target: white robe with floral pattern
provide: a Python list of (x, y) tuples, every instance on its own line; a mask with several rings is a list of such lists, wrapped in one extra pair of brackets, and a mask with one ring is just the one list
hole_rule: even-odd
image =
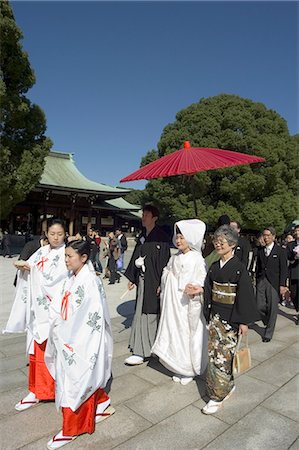
[(31, 268), (30, 272), (19, 270), (17, 283), (15, 300), (7, 323), (3, 333), (15, 333), (27, 331), (27, 353), (34, 354), (34, 340), (40, 344), (44, 342), (49, 336), (49, 306), (52, 300), (61, 291), (63, 283), (67, 276), (68, 272), (65, 263), (65, 244), (58, 248), (51, 249), (49, 244), (38, 249), (27, 261)]
[[(111, 369), (113, 342), (110, 321), (104, 289), (101, 281), (86, 263), (76, 276), (70, 274), (64, 286), (62, 296), (57, 298), (51, 303), (50, 312), (50, 320), (51, 328), (45, 354), (45, 361), (49, 371), (56, 383), (56, 390), (55, 399), (57, 408), (62, 407), (69, 407), (74, 411), (100, 387), (104, 388), (111, 375)], [(63, 310), (60, 305), (64, 305)]]

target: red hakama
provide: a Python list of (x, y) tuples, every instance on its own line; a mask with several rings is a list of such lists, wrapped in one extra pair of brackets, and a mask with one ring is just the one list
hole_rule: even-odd
[(63, 427), (62, 432), (64, 436), (74, 436), (86, 433), (92, 434), (95, 429), (95, 418), (97, 405), (106, 401), (109, 400), (109, 397), (103, 389), (99, 388), (74, 412), (70, 408), (66, 407), (62, 407), (63, 421)]
[(33, 392), (38, 400), (55, 400), (55, 382), (48, 370), (44, 360), (44, 356), (47, 340), (40, 344), (34, 341), (34, 354), (29, 356), (29, 391)]

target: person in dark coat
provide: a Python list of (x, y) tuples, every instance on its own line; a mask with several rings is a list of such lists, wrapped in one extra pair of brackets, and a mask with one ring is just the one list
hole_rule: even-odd
[(249, 259), (249, 255), (251, 250), (251, 246), (248, 240), (240, 235), (241, 230), (241, 226), (239, 222), (237, 221), (232, 221), (231, 220), (230, 225), (238, 234), (238, 242), (234, 252), (237, 257), (241, 260), (247, 269), (248, 269)]
[(280, 296), (284, 297), (287, 291), (286, 283), (288, 275), (287, 258), (286, 250), (275, 243), (276, 232), (273, 227), (268, 227), (263, 230), (263, 238), (265, 243), (265, 247), (260, 247), (257, 251), (256, 278), (256, 291), (257, 306), (262, 318), (264, 325), (266, 324), (263, 342), (267, 342), (271, 341), (274, 332), (277, 316)]
[(127, 239), (125, 235), (122, 231), (122, 230), (118, 228), (118, 229), (115, 230), (115, 237), (116, 237), (118, 241), (119, 251), (120, 249), (119, 259), (121, 267), (120, 266), (119, 271), (123, 273), (125, 272), (124, 265), (124, 261), (125, 251), (127, 251), (128, 246)]
[(135, 248), (128, 266), (124, 274), (129, 280), (128, 287), (131, 291), (136, 284), (136, 308), (129, 343), (129, 348), (133, 354), (125, 360), (126, 364), (133, 365), (142, 364), (145, 358), (151, 356), (151, 349), (154, 343), (157, 331), (160, 308), (160, 282), (163, 269), (166, 265), (170, 256), (170, 238), (163, 230), (155, 224), (159, 216), (159, 212), (157, 208), (151, 205), (147, 205), (143, 208), (142, 223), (145, 229), (139, 236)]
[(11, 251), (11, 238), (7, 230), (5, 230), (4, 233), (2, 241), (3, 252), (3, 256), (4, 258), (7, 254), (9, 258), (12, 258)]
[(95, 231), (91, 228), (90, 228), (86, 237), (85, 236), (85, 240), (89, 243), (91, 251), (90, 254), (90, 260), (93, 265), (94, 269), (97, 270), (96, 260), (96, 256), (98, 251), (98, 248), (95, 237)]
[[(288, 243), (286, 248), (287, 252), (287, 256), (289, 263), (289, 286), (291, 295), (291, 299), (298, 314), (299, 308), (299, 304), (298, 306), (299, 300), (299, 225), (295, 226), (294, 234), (295, 240)], [(299, 325), (299, 314), (296, 315), (295, 320), (296, 325)]]
[(117, 271), (117, 261), (119, 257), (120, 251), (118, 244), (118, 241), (113, 232), (108, 233), (109, 240), (107, 252), (108, 258), (108, 262), (107, 266), (109, 270), (109, 284), (115, 284), (116, 280), (119, 284), (120, 280), (120, 275)]

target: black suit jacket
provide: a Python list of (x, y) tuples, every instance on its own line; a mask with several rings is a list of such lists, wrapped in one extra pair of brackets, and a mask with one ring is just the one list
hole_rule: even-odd
[(286, 247), (287, 252), (287, 256), (289, 263), (289, 267), (290, 279), (293, 280), (299, 280), (299, 259), (295, 259), (293, 250), (298, 245), (297, 241), (294, 241), (287, 244), (287, 249)]
[(286, 250), (275, 243), (269, 256), (266, 257), (264, 247), (259, 248), (257, 252), (257, 271), (256, 269), (257, 283), (262, 279), (266, 278), (277, 292), (279, 293), (279, 286), (286, 286), (286, 282), (288, 275), (288, 270)]
[(248, 240), (247, 239), (240, 236), (238, 240), (238, 243), (235, 249), (234, 254), (242, 261), (246, 268), (247, 268), (249, 259), (249, 253), (251, 250), (251, 246)]

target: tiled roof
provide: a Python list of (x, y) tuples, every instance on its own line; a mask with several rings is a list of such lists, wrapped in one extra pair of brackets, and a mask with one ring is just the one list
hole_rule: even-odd
[(119, 196), (127, 194), (129, 190), (127, 189), (123, 189), (92, 181), (85, 177), (76, 167), (72, 154), (59, 152), (50, 152), (46, 159), (45, 167), (39, 183), (40, 186), (45, 187), (61, 189), (71, 189), (75, 191), (85, 191), (96, 194), (108, 194), (108, 198), (111, 194), (114, 196), (118, 195)]

